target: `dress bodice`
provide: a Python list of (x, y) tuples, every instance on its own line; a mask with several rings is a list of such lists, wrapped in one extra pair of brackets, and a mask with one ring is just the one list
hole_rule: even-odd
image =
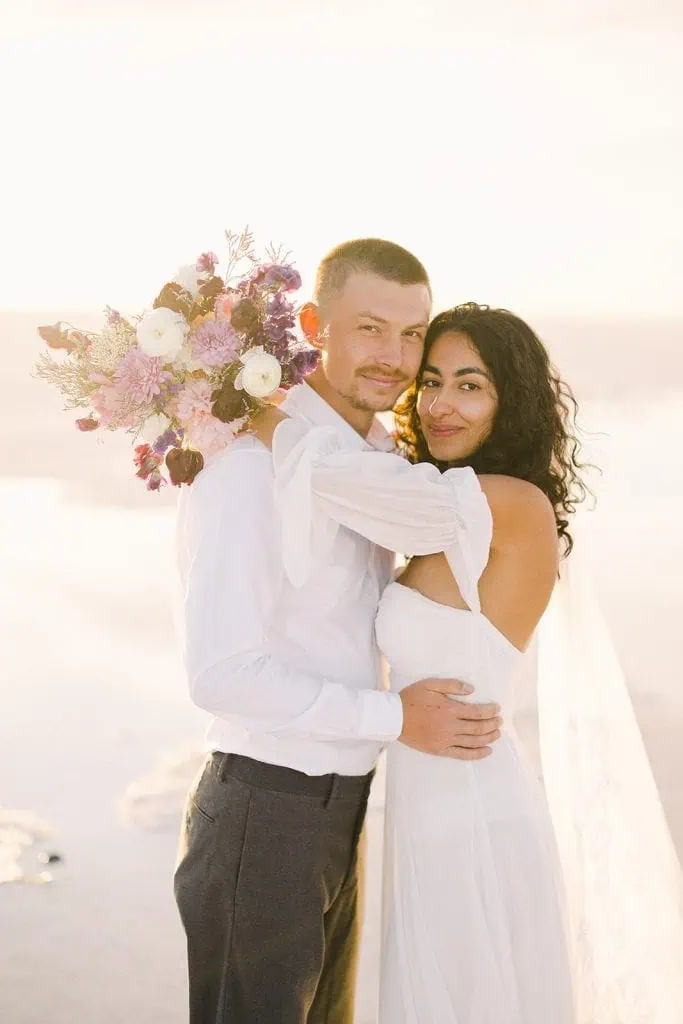
[(391, 689), (397, 691), (417, 680), (431, 677), (453, 678), (476, 687), (469, 700), (477, 702), (496, 702), (505, 710), (516, 674), (524, 655), (480, 612), (458, 609), (438, 603), (399, 583), (393, 583), (384, 591), (376, 621), (377, 642), (391, 669)]

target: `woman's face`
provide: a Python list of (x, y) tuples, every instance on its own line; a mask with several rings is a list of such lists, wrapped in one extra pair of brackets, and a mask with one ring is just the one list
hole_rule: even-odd
[(498, 395), (490, 373), (466, 334), (456, 331), (443, 333), (432, 346), (422, 376), (418, 396), (417, 411), (421, 426), (430, 453), (437, 461), (452, 462), (467, 458), (480, 448), (492, 431), (498, 407)]

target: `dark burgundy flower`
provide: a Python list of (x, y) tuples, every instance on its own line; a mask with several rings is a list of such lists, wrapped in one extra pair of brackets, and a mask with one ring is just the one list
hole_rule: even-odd
[(166, 454), (166, 463), (173, 486), (180, 486), (184, 483), (190, 485), (204, 466), (204, 459), (201, 453), (193, 449), (183, 449), (175, 447)]
[(221, 387), (212, 393), (212, 404), (211, 413), (218, 419), (225, 423), (229, 423), (251, 412), (254, 407), (253, 402), (244, 390), (235, 390), (233, 379), (227, 379)]

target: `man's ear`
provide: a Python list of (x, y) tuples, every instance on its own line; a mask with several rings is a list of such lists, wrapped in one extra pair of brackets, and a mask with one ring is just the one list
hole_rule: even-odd
[(299, 314), (299, 320), (302, 331), (308, 343), (317, 348), (322, 348), (320, 312), (318, 308), (313, 302), (308, 302), (302, 308)]

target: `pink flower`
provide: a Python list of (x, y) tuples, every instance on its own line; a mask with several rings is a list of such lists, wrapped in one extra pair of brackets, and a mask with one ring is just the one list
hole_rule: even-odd
[(187, 382), (182, 390), (176, 397), (173, 410), (175, 416), (183, 425), (199, 415), (211, 414), (212, 402), (212, 387), (208, 380), (202, 379), (193, 379)]
[(195, 269), (199, 273), (204, 273), (213, 274), (213, 273), (218, 262), (218, 258), (214, 252), (204, 252), (197, 261)]
[(172, 376), (167, 372), (163, 370), (163, 360), (159, 357), (150, 357), (136, 347), (132, 347), (126, 354), (115, 371), (116, 389), (121, 396), (125, 396), (130, 402), (139, 405), (149, 404), (154, 398), (160, 394), (162, 385)]
[(215, 303), (214, 310), (218, 321), (229, 320), (232, 307), (244, 297), (240, 293), (233, 289), (229, 289), (225, 292), (223, 292), (218, 295)]
[(209, 366), (222, 366), (236, 358), (240, 343), (240, 339), (227, 320), (220, 321), (209, 321), (202, 324), (190, 337), (191, 350), (193, 358), (200, 361)]
[[(101, 384), (100, 388), (90, 396), (90, 401), (99, 417), (101, 427), (131, 428), (137, 425), (138, 417), (137, 409), (120, 393), (116, 384), (104, 378), (105, 382)], [(101, 379), (101, 375), (97, 376), (97, 383)]]
[(158, 467), (163, 461), (163, 456), (158, 453), (148, 444), (135, 446), (134, 453), (134, 462), (137, 469), (136, 476), (146, 481), (146, 486), (148, 490), (158, 490), (167, 483), (161, 473)]
[(186, 438), (193, 447), (202, 453), (205, 458), (211, 457), (232, 443), (237, 433), (244, 424), (245, 418), (233, 421), (228, 424), (221, 421), (210, 414), (199, 414), (186, 424), (185, 431)]

